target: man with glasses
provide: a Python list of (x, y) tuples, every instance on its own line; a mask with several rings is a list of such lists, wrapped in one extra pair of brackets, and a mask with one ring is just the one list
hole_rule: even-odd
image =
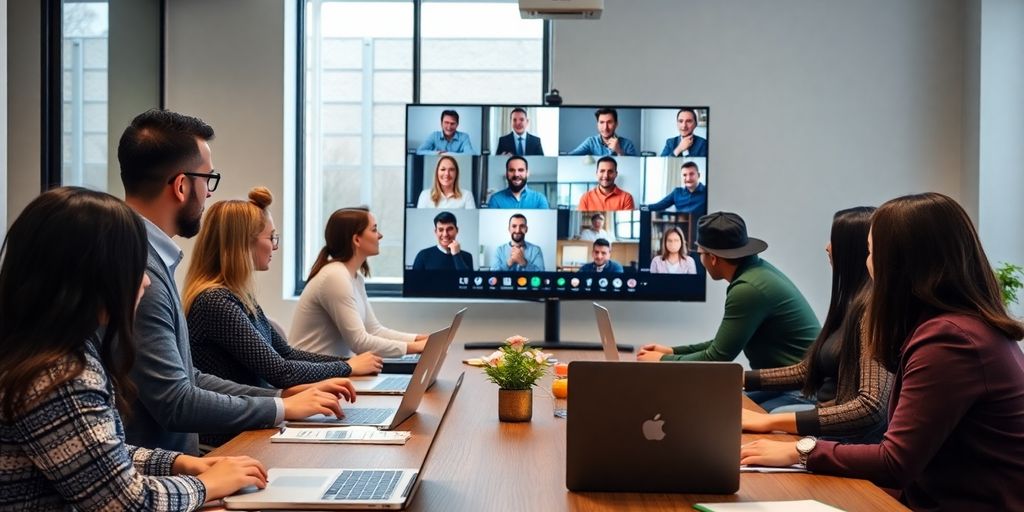
[(697, 242), (701, 262), (712, 279), (728, 281), (723, 319), (714, 338), (703, 343), (671, 347), (655, 344), (644, 345), (636, 357), (642, 361), (731, 361), (742, 351), (749, 360), (751, 368), (758, 369), (788, 366), (799, 362), (820, 331), (820, 324), (803, 295), (783, 273), (757, 255), (768, 248), (764, 241), (748, 236), (744, 220), (736, 213), (716, 212), (703, 217), (698, 221)]
[(346, 379), (332, 379), (312, 386), (275, 390), (243, 385), (200, 372), (194, 368), (188, 338), (187, 324), (173, 275), (184, 254), (171, 237), (190, 238), (198, 233), (205, 203), (219, 183), (220, 175), (214, 171), (209, 143), (214, 137), (214, 129), (198, 118), (163, 110), (150, 110), (136, 117), (122, 135), (118, 146), (118, 157), (127, 202), (145, 221), (149, 243), (149, 255), (146, 272), (152, 282), (138, 304), (135, 322), (135, 359), (130, 376), (138, 389), (138, 397), (132, 405), (132, 419), (125, 424), (128, 442), (135, 445), (199, 454), (198, 433), (231, 433), (251, 429), (272, 427), (284, 419), (300, 419), (328, 409), (340, 416), (338, 393), (352, 394), (351, 386)]

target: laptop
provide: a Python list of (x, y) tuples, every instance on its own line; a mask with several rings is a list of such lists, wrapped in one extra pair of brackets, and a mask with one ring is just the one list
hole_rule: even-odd
[(598, 328), (604, 354), (607, 361), (618, 361), (620, 360), (612, 327), (610, 315), (608, 309), (595, 302), (594, 301), (593, 305), (597, 321)]
[(302, 420), (285, 422), (288, 426), (297, 427), (324, 426), (373, 426), (383, 430), (392, 430), (416, 411), (428, 386), (431, 375), (436, 375), (433, 368), (448, 348), (450, 328), (446, 327), (429, 335), (423, 353), (405, 393), (401, 396), (383, 396), (379, 395), (359, 396), (354, 404), (343, 406), (344, 418), (337, 418), (332, 415), (317, 414)]
[[(268, 483), (267, 488), (224, 498), (225, 508), (249, 510), (262, 509), (271, 510), (288, 509), (319, 510), (370, 509), (403, 509), (407, 507), (418, 488), (420, 475), (434, 444), (433, 439), (419, 468), (394, 468), (360, 469), (339, 468), (331, 469), (297, 469), (273, 468), (268, 470)], [(442, 415), (435, 438), (439, 434), (450, 405), (457, 395), (464, 377), (464, 372), (457, 381), (449, 404)]]
[(579, 491), (732, 494), (739, 489), (741, 426), (742, 367), (736, 363), (702, 362), (661, 363), (577, 361), (568, 366), (572, 381), (572, 399), (568, 401), (566, 485), (570, 491)]
[[(404, 394), (412, 378), (411, 374), (401, 374), (382, 373), (372, 376), (359, 376), (349, 377), (358, 395), (371, 395), (375, 394), (392, 395), (399, 395)], [(434, 384), (440, 368), (443, 364), (448, 349), (461, 323), (463, 315), (468, 308), (463, 308), (455, 314), (454, 318), (449, 328), (449, 334), (446, 347), (442, 352), (439, 360), (432, 367), (433, 371), (428, 379), (428, 388)]]

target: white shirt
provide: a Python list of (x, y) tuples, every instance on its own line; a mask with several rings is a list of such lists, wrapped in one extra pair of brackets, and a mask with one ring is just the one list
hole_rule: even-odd
[(369, 351), (383, 357), (394, 357), (406, 354), (409, 342), (415, 341), (416, 334), (406, 333), (385, 328), (377, 319), (368, 300), (363, 276), (358, 272), (354, 279), (342, 262), (333, 262), (324, 266), (306, 285), (297, 304), (288, 340), (291, 345), (298, 349), (335, 356), (348, 356)]
[(460, 189), (462, 197), (458, 198), (443, 196), (436, 206), (431, 199), (431, 189), (426, 189), (421, 192), (417, 202), (417, 208), (438, 208), (461, 209), (476, 209), (475, 202), (472, 193), (464, 189)]
[(616, 241), (614, 237), (607, 232), (607, 231), (603, 229), (598, 231), (591, 229), (583, 229), (580, 235), (580, 240), (589, 241), (594, 241), (599, 238), (603, 238), (608, 241), (612, 242)]

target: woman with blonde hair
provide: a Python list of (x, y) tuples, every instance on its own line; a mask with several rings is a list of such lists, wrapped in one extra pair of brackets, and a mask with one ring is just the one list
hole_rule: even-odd
[(421, 192), (417, 202), (417, 208), (459, 208), (476, 209), (474, 198), (471, 192), (460, 188), (460, 172), (458, 163), (453, 156), (444, 155), (439, 158), (435, 167), (432, 187)]
[(326, 242), (312, 268), (296, 308), (290, 333), (291, 342), (298, 348), (323, 354), (346, 355), (354, 352), (371, 351), (380, 356), (391, 357), (422, 352), (427, 338), (425, 334), (413, 334), (388, 329), (378, 321), (368, 300), (364, 278), (371, 273), (366, 259), (379, 253), (380, 233), (373, 215), (366, 207), (338, 209), (330, 216), (325, 229)]
[(345, 361), (336, 357), (293, 349), (272, 325), (255, 299), (254, 271), (267, 271), (280, 239), (268, 208), (272, 201), (270, 190), (258, 186), (250, 191), (248, 200), (229, 200), (216, 202), (207, 211), (186, 278), (183, 301), (188, 323), (193, 361), (199, 370), (233, 381), (256, 386), (286, 388), (331, 378), (376, 373), (382, 366), (381, 359), (368, 352)]
[(662, 234), (660, 254), (653, 258), (650, 268), (650, 273), (687, 274), (696, 274), (696, 267), (694, 259), (687, 254), (685, 237), (681, 229), (677, 226), (672, 226)]

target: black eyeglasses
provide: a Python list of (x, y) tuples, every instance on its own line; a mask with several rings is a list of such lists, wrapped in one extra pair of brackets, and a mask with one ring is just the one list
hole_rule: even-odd
[(281, 236), (279, 233), (273, 233), (269, 238), (272, 242), (272, 248), (275, 250), (279, 249), (279, 244)]
[(204, 178), (208, 180), (207, 189), (211, 192), (215, 191), (219, 183), (221, 176), (220, 174), (212, 170), (208, 173), (188, 172), (183, 172), (173, 175), (167, 183), (172, 184), (178, 175), (183, 175), (198, 178)]

